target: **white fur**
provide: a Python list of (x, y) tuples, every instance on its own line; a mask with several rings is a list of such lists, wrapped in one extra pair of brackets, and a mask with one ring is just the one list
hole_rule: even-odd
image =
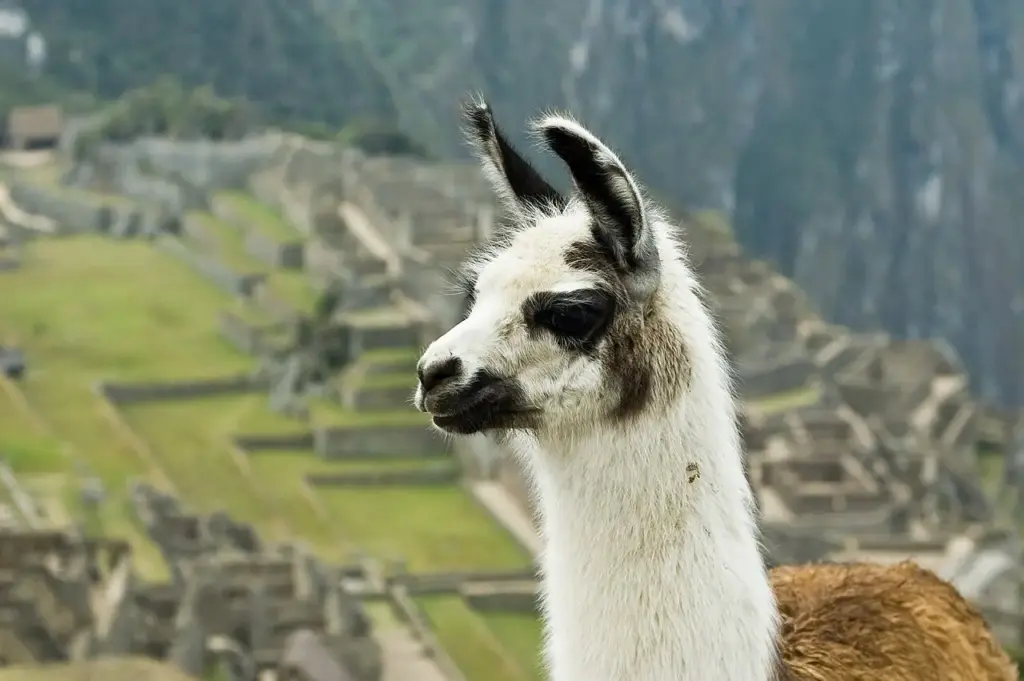
[[(656, 220), (657, 210), (646, 206), (660, 264), (653, 314), (670, 321), (684, 338), (689, 362), (691, 379), (672, 405), (656, 405), (632, 419), (605, 421), (608, 399), (601, 360), (564, 352), (551, 340), (529, 333), (521, 321), (521, 304), (534, 292), (578, 288), (592, 276), (566, 267), (565, 249), (590, 235), (586, 209), (576, 200), (561, 214), (543, 215), (524, 207), (524, 225), (503, 249), (480, 258), (471, 265), (477, 275), (476, 302), (468, 318), (430, 346), (421, 361), (427, 364), (455, 355), (465, 364), (467, 375), (482, 367), (517, 379), (532, 403), (543, 409), (543, 425), (535, 430), (511, 432), (509, 440), (527, 467), (536, 492), (545, 547), (542, 559), (544, 616), (547, 632), (546, 655), (553, 681), (769, 681), (776, 664), (777, 609), (759, 548), (751, 491), (744, 475), (729, 375), (716, 330), (698, 295), (699, 286), (673, 242), (669, 226)], [(575, 121), (548, 116), (538, 126), (576, 127), (617, 165), (619, 159)], [(636, 183), (624, 169), (625, 189), (639, 194)]]
[[(750, 490), (743, 472), (726, 369), (712, 324), (695, 295), (692, 277), (677, 260), (663, 258), (662, 286), (670, 293), (666, 311), (685, 334), (693, 368), (692, 386), (665, 417), (643, 416), (625, 428), (608, 425), (567, 437), (516, 438), (516, 443), (535, 480), (546, 550), (542, 560), (544, 609), (548, 631), (547, 656), (553, 681), (698, 681), (723, 680), (764, 681), (771, 678), (776, 659), (777, 611), (760, 552)], [(695, 463), (700, 475), (692, 483), (686, 465)]]

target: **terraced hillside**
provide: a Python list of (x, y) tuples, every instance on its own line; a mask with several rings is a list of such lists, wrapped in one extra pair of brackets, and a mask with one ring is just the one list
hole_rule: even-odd
[[(249, 238), (253, 232), (280, 245), (301, 238), (278, 216), (246, 195), (217, 196), (212, 213), (190, 215), (180, 238), (118, 239), (88, 231), (29, 241), (19, 268), (0, 272), (0, 344), (22, 347), (30, 364), (22, 380), (0, 379), (0, 452), (55, 523), (83, 520), (89, 530), (129, 538), (135, 549), (141, 574), (150, 581), (166, 578), (166, 567), (129, 507), (126, 482), (139, 478), (176, 493), (200, 513), (223, 509), (272, 540), (305, 540), (328, 562), (342, 562), (358, 550), (382, 562), (400, 558), (412, 572), (518, 569), (530, 565), (530, 556), (462, 489), (457, 465), (440, 440), (427, 435), (424, 419), (407, 404), (417, 349), (403, 332), (401, 307), (361, 311), (361, 332), (379, 346), (361, 354), (338, 379), (338, 396), (313, 399), (305, 419), (274, 411), (258, 360), (224, 339), (224, 312), (255, 326), (282, 324), (282, 312), (308, 313), (319, 294), (300, 268), (262, 258)], [(496, 618), (472, 611), (458, 596), (428, 597), (420, 603), (441, 640), (469, 680), (530, 681), (536, 677), (537, 625), (531, 618)], [(259, 274), (256, 290), (241, 297), (225, 284), (227, 274)], [(83, 487), (98, 478), (106, 494), (96, 509), (83, 504)], [(207, 385), (208, 380), (247, 376), (231, 388), (178, 390), (182, 384)], [(192, 256), (212, 257), (224, 270), (206, 270)], [(42, 171), (29, 178), (42, 186), (50, 181)]]

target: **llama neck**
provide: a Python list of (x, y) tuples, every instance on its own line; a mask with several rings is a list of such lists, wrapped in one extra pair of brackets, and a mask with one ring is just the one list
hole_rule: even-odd
[(771, 680), (776, 658), (777, 611), (760, 552), (750, 488), (744, 476), (732, 405), (724, 374), (717, 360), (703, 367), (695, 363), (694, 389), (667, 414), (642, 418), (628, 427), (611, 427), (570, 443), (539, 438), (528, 458), (536, 487), (546, 547), (543, 559), (543, 604), (548, 630), (547, 654), (553, 681), (692, 681), (712, 679), (758, 681)]

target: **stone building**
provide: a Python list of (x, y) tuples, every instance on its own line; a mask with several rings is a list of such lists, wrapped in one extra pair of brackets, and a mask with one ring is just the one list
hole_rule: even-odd
[[(69, 532), (12, 530), (0, 531), (0, 666), (69, 663), (110, 656), (138, 656), (164, 660), (191, 677), (202, 676), (213, 664), (227, 665), (236, 680), (300, 678), (312, 681), (378, 681), (382, 668), (381, 652), (368, 619), (357, 600), (344, 591), (341, 577), (299, 546), (266, 547), (249, 537), (245, 527), (220, 514), (189, 523), (179, 506), (172, 512), (166, 496), (137, 486), (134, 496), (155, 498), (158, 509), (147, 518), (152, 538), (161, 544), (178, 578), (168, 583), (145, 583), (135, 575), (129, 546), (124, 541), (86, 539)], [(157, 516), (170, 520), (166, 527)]]
[(63, 112), (59, 106), (53, 105), (15, 107), (10, 109), (5, 118), (4, 141), (7, 148), (15, 150), (52, 149), (58, 147), (64, 127)]

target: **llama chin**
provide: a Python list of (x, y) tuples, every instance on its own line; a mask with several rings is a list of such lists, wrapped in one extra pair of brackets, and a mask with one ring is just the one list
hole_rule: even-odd
[(454, 434), (488, 433), (502, 437), (520, 456), (536, 491), (545, 547), (542, 560), (542, 608), (547, 634), (546, 658), (553, 681), (747, 681), (887, 679), (1009, 681), (1019, 676), (977, 613), (946, 583), (916, 566), (827, 565), (765, 569), (751, 490), (744, 474), (734, 395), (721, 342), (685, 253), (661, 211), (646, 198), (636, 178), (609, 147), (571, 117), (547, 116), (532, 126), (544, 144), (564, 162), (575, 184), (571, 195), (560, 194), (510, 144), (482, 100), (465, 107), (466, 133), (510, 220), (508, 228), (467, 262), (462, 276), (472, 304), (465, 319), (428, 347), (419, 363), (415, 406), (431, 414), (436, 428)]

